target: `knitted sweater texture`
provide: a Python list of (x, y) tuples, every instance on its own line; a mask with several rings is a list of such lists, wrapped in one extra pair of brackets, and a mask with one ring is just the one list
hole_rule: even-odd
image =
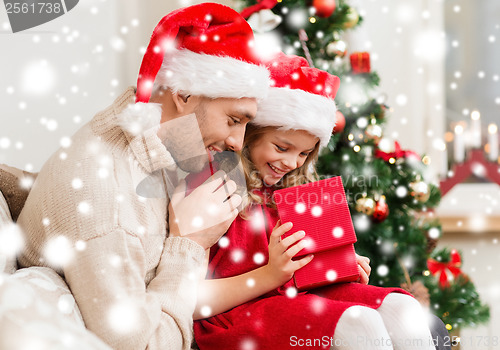
[(73, 136), (70, 146), (59, 150), (46, 162), (35, 181), (18, 221), (26, 235), (25, 249), (19, 259), (21, 266), (50, 266), (64, 277), (74, 296), (87, 327), (115, 349), (190, 349), (192, 338), (192, 316), (196, 302), (197, 281), (204, 262), (204, 249), (187, 238), (168, 237), (168, 200), (165, 195), (154, 198), (144, 198), (136, 195), (136, 185), (149, 176), (160, 176), (168, 166), (171, 157), (153, 128), (134, 136), (119, 124), (120, 113), (135, 100), (134, 88), (128, 88), (111, 106), (99, 113)]

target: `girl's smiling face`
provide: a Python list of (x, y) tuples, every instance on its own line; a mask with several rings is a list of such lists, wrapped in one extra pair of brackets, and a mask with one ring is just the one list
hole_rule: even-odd
[(288, 173), (302, 166), (310, 153), (314, 150), (316, 145), (320, 140), (308, 132), (303, 130), (279, 130), (272, 128), (267, 131), (254, 142), (249, 150), (249, 155), (250, 159), (259, 173), (259, 175), (267, 185), (274, 185)]

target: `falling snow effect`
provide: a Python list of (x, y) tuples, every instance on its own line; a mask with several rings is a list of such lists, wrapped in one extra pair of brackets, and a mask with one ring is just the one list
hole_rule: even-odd
[(13, 258), (20, 253), (24, 245), (24, 241), (23, 234), (21, 230), (18, 225), (12, 223), (0, 227), (0, 257), (5, 256), (9, 258)]
[(229, 246), (230, 242), (228, 238), (224, 236), (219, 239), (218, 244), (221, 248), (227, 248)]
[(60, 312), (64, 314), (69, 314), (74, 311), (73, 310), (75, 306), (75, 301), (73, 297), (69, 294), (64, 294), (66, 295), (61, 295), (58, 300), (57, 306)]
[(77, 241), (76, 241), (75, 245), (75, 249), (78, 251), (82, 251), (86, 249), (86, 244), (87, 246), (86, 242), (79, 240)]
[(322, 215), (322, 211), (323, 212), (321, 207), (319, 206), (315, 206), (311, 209), (311, 213), (313, 217), (318, 217)]
[(108, 321), (111, 328), (115, 331), (119, 333), (125, 334), (130, 332), (137, 328), (138, 328), (139, 315), (140, 315), (136, 305), (133, 301), (126, 301), (126, 300), (117, 303), (111, 306), (108, 312)]
[(324, 299), (317, 298), (311, 303), (311, 307), (313, 314), (317, 315), (321, 315), (324, 311), (327, 306)]
[(429, 237), (433, 239), (438, 239), (440, 237), (441, 233), (439, 229), (434, 227), (435, 228), (431, 228), (428, 232)]
[(48, 240), (45, 246), (43, 254), (47, 262), (52, 266), (58, 268), (62, 268), (72, 261), (74, 256), (74, 252), (73, 247), (70, 241), (65, 236), (59, 236)]
[(291, 299), (296, 297), (298, 292), (296, 288), (294, 287), (288, 287), (286, 290), (286, 296)]
[(326, 276), (327, 280), (332, 282), (336, 280), (337, 278), (337, 272), (333, 270), (328, 270), (326, 274)]
[(362, 233), (368, 231), (371, 225), (371, 221), (367, 215), (357, 215), (353, 216), (353, 222), (355, 230), (358, 233)]
[(258, 265), (262, 265), (264, 263), (265, 259), (265, 257), (263, 253), (257, 252), (259, 253), (255, 253), (253, 257), (253, 261)]
[(82, 188), (83, 184), (82, 180), (78, 178), (74, 178), (76, 179), (73, 179), (71, 184), (72, 184), (73, 189), (78, 190)]
[(250, 338), (246, 338), (241, 341), (241, 343), (240, 350), (258, 350), (256, 342), (252, 339)]
[(385, 265), (379, 265), (376, 271), (378, 275), (382, 277), (386, 276), (389, 272), (389, 268)]
[(201, 228), (203, 226), (204, 222), (203, 218), (199, 216), (195, 216), (192, 221), (191, 224), (192, 227), (197, 228)]
[[(136, 54), (144, 53), (145, 48), (128, 46), (130, 36), (144, 24), (135, 19), (119, 24), (119, 34), (108, 35), (102, 40), (102, 30), (107, 28), (108, 17), (104, 3), (86, 8), (90, 18), (59, 28), (54, 24), (52, 33), (39, 32), (25, 35), (30, 42), (28, 60), (16, 65), (17, 75), (5, 74), (4, 87), (0, 86), (0, 95), (10, 101), (6, 115), (19, 116), (18, 130), (28, 129), (39, 136), (31, 141), (29, 133), (7, 134), (0, 130), (0, 161), (26, 169), (37, 171), (49, 154), (59, 147), (67, 148), (71, 147), (71, 135), (81, 123), (86, 122), (96, 109), (106, 105), (105, 100), (122, 89), (125, 81), (117, 78), (118, 71), (109, 68), (114, 60), (114, 53), (132, 51)], [(444, 54), (439, 46), (444, 39), (439, 33), (424, 33), (415, 44), (415, 53), (418, 57), (435, 59)], [(22, 236), (16, 225), (0, 228), (0, 252), (18, 252), (23, 246)], [(47, 244), (47, 256), (55, 255), (56, 264), (63, 264), (71, 259), (70, 243), (59, 238)], [(117, 322), (117, 330), (126, 331), (134, 326), (130, 319), (135, 313), (126, 306), (115, 306), (110, 314), (110, 322)], [(410, 8), (387, 8), (380, 13), (391, 14), (395, 12), (402, 25), (420, 18), (432, 18), (433, 14), (417, 13)], [(477, 228), (484, 227), (489, 216), (498, 212), (498, 203), (490, 203), (482, 214), (467, 216), (458, 226), (470, 224)], [(469, 73), (456, 70), (451, 77), (454, 81), (445, 85), (454, 93), (467, 87), (470, 80)], [(498, 76), (492, 75), (492, 70), (482, 66), (474, 65), (474, 76), (484, 87), (487, 81), (498, 82)], [(356, 230), (361, 234), (369, 232), (372, 223), (366, 215), (357, 215), (353, 217)], [(414, 97), (406, 93), (391, 97), (398, 107), (412, 106)], [(292, 25), (300, 29), (306, 23), (309, 13), (302, 11), (292, 16)], [(482, 40), (490, 46), (498, 45), (498, 29), (491, 28), (490, 32)], [(445, 40), (450, 40), (451, 52), (455, 53), (462, 48), (466, 49), (462, 39), (452, 37)], [(62, 296), (57, 305), (62, 313), (68, 312), (73, 304), (69, 298)], [(17, 298), (23, 305), (31, 303), (34, 295), (16, 290)], [(97, 77), (105, 83), (105, 93), (96, 93), (91, 89)], [(79, 213), (88, 215), (92, 209), (89, 202), (81, 202), (78, 206)], [(380, 248), (387, 254), (394, 252), (393, 242), (383, 241)], [(96, 176), (104, 180), (110, 176), (109, 169), (103, 165)], [(246, 255), (243, 251), (235, 250), (232, 255), (234, 262), (241, 262)], [(257, 346), (253, 340), (247, 339), (241, 343), (241, 349), (253, 349)], [(402, 198), (408, 195), (408, 189), (400, 185), (396, 190), (397, 195)], [(74, 52), (74, 56), (69, 56), (62, 65), (58, 56), (61, 51), (68, 53)], [(76, 190), (83, 189), (84, 183), (75, 179), (70, 185)], [(88, 58), (76, 50), (77, 46), (88, 46), (83, 49), (93, 54)], [(74, 248), (79, 252), (86, 248), (86, 242), (77, 241)], [(484, 97), (500, 105), (500, 94)], [(430, 238), (438, 238), (441, 234), (436, 228), (428, 232)], [(54, 52), (53, 57), (47, 57), (39, 47), (44, 47)], [(222, 238), (219, 242), (220, 247), (229, 247), (229, 240)], [(383, 264), (376, 272), (381, 276), (388, 273)], [(33, 184), (32, 180), (23, 180), (23, 187), (28, 188)], [(453, 10), (458, 15), (466, 12), (456, 5)], [(93, 23), (97, 33), (92, 33), (87, 23)], [(75, 110), (73, 106), (82, 104), (86, 110)], [(395, 30), (398, 36), (405, 30), (398, 26)], [(306, 209), (296, 205), (297, 213), (303, 213)], [(263, 227), (262, 219), (255, 221), (256, 227)], [(498, 298), (500, 292), (492, 290), (492, 298)], [(428, 93), (437, 93), (436, 87), (430, 86)], [(110, 257), (110, 264), (119, 264), (115, 257)], [(48, 226), (52, 220), (44, 217), (43, 224)], [(477, 89), (481, 91), (498, 91), (494, 85), (492, 89)], [(332, 233), (334, 237), (341, 237), (340, 233), (334, 229)], [(40, 95), (49, 103), (39, 104)], [(3, 125), (14, 125), (14, 120), (8, 120)], [(66, 153), (60, 152), (61, 161), (66, 159)], [(475, 174), (481, 176), (481, 169), (476, 169)], [(70, 85), (65, 82), (65, 76), (69, 76)], [(118, 196), (116, 201), (123, 201), (123, 197)], [(432, 51), (439, 55), (426, 55)], [(461, 200), (456, 199), (455, 209)], [(3, 65), (12, 69), (11, 63)], [(9, 29), (5, 22), (2, 29)], [(45, 153), (38, 153), (38, 149), (43, 149)], [(252, 260), (261, 261), (254, 255)], [(467, 107), (459, 105), (457, 110)], [(68, 119), (73, 125), (67, 125)], [(183, 5), (190, 5), (186, 0)], [(492, 244), (499, 243), (493, 239)], [(82, 116), (74, 116), (75, 112)]]
[(233, 262), (235, 263), (239, 263), (242, 262), (245, 256), (244, 252), (240, 249), (234, 249), (231, 253), (231, 257)]
[(334, 228), (332, 232), (333, 237), (336, 238), (341, 238), (344, 234), (344, 230), (340, 227), (334, 227)]
[(408, 189), (404, 186), (398, 186), (396, 189), (396, 195), (401, 198), (402, 198), (406, 197), (408, 193)]
[(92, 208), (90, 203), (86, 201), (83, 201), (78, 204), (77, 209), (80, 214), (86, 215), (90, 213)]
[(256, 233), (260, 233), (265, 226), (265, 223), (264, 218), (260, 212), (255, 212), (250, 219), (251, 226), (253, 231)]
[(300, 214), (304, 213), (306, 209), (306, 205), (303, 203), (297, 203), (295, 207), (295, 211), (299, 214)]
[(209, 317), (211, 315), (212, 311), (212, 309), (208, 306), (202, 306), (200, 310), (201, 315), (204, 317)]
[(250, 278), (248, 279), (247, 279), (246, 283), (247, 287), (251, 288), (255, 286), (256, 283), (254, 279)]
[[(11, 54), (4, 56), (0, 97), (5, 104), (2, 125), (10, 124), (9, 128), (0, 130), (0, 150), (7, 150), (0, 157), (0, 162), (26, 169), (30, 162), (37, 172), (46, 159), (60, 146), (57, 141), (74, 133), (81, 122), (87, 122), (94, 113), (109, 103), (109, 99), (115, 96), (133, 81), (120, 76), (126, 69), (120, 61), (126, 55), (139, 55), (142, 42), (134, 41), (134, 37), (141, 28), (141, 21), (128, 15), (121, 16), (119, 21), (109, 20), (116, 12), (115, 3), (108, 1), (91, 6), (79, 4), (69, 17), (65, 16), (32, 29), (22, 34), (12, 34), (6, 15), (0, 27), (2, 34), (2, 48)], [(103, 36), (103, 31), (110, 34)]]

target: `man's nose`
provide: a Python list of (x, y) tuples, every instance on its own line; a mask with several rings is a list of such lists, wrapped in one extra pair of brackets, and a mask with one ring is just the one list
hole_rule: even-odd
[(233, 131), (226, 140), (226, 146), (232, 150), (235, 151), (241, 151), (241, 150), (243, 146), (243, 142), (245, 133), (245, 129), (246, 128), (242, 127), (237, 130)]

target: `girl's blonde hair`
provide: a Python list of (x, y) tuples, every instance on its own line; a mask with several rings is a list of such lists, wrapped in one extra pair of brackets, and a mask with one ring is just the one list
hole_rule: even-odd
[[(248, 198), (246, 205), (255, 204), (264, 204), (264, 198), (255, 192), (260, 192), (265, 189), (266, 185), (261, 178), (255, 166), (250, 159), (250, 149), (265, 133), (279, 129), (271, 126), (265, 127), (259, 127), (248, 123), (246, 130), (243, 147), (241, 154), (241, 158), (247, 186)], [(306, 160), (302, 166), (286, 174), (277, 184), (272, 186), (276, 189), (285, 188), (316, 181), (318, 178), (314, 165), (319, 152), (319, 140), (315, 146), (312, 152), (310, 152)], [(265, 204), (275, 209), (276, 205), (273, 201), (266, 200)]]

